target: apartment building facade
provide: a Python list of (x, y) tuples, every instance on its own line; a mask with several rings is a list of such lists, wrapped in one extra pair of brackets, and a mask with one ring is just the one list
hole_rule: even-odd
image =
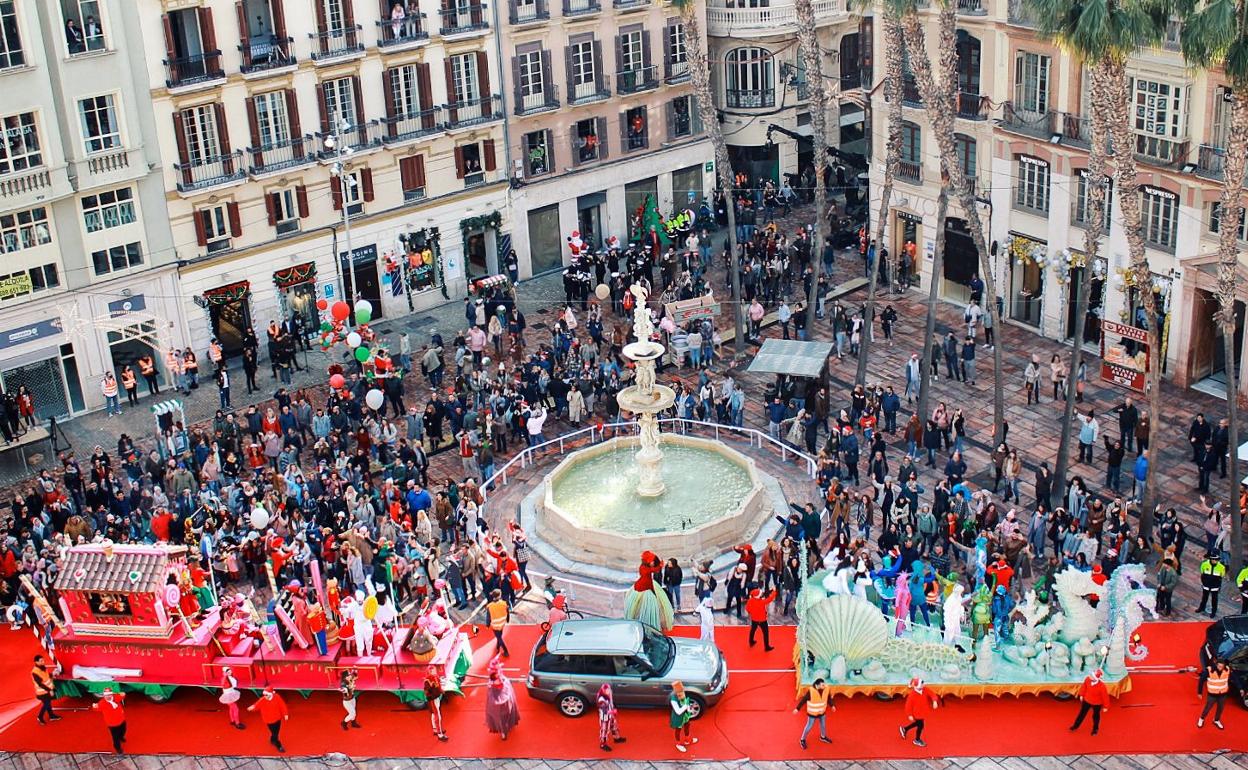
[(639, 210), (651, 199), (665, 217), (675, 210), (695, 208), (714, 186), (713, 151), (700, 123), (690, 81), (683, 28), (677, 9), (662, 0), (500, 0), (501, 44), (509, 125), (514, 233), (523, 277), (562, 267), (567, 256), (566, 239), (574, 232), (596, 249), (610, 236), (627, 243)]
[[(1100, 344), (1103, 322), (1144, 328), (1141, 290), (1127, 280), (1128, 248), (1112, 180), (1108, 180), (1108, 228), (1095, 265), (1084, 267), (1089, 124), (1088, 77), (1079, 62), (1036, 34), (1034, 22), (1022, 0), (959, 0), (959, 96), (956, 140), (963, 169), (975, 182), (980, 216), (986, 224), (1001, 311), (1006, 320), (1058, 340), (1069, 340), (1075, 330), (1080, 270), (1092, 269), (1084, 342), (1091, 350)], [(1179, 25), (1172, 24), (1162, 45), (1132, 57), (1128, 64), (1146, 253), (1153, 276), (1151, 288), (1161, 309), (1165, 375), (1177, 383), (1225, 394), (1228, 368), (1222, 354), (1221, 332), (1214, 323), (1220, 177), (1229, 119), (1228, 83), (1220, 73), (1188, 69), (1179, 51)], [(895, 255), (910, 240), (919, 247), (924, 292), (929, 283), (935, 239), (939, 154), (911, 75), (905, 77), (902, 170), (895, 179), (884, 245)], [(962, 211), (953, 203), (946, 226), (946, 255), (939, 294), (951, 302), (966, 302), (968, 279), (981, 268)], [(1243, 303), (1237, 303), (1236, 349), (1243, 355)], [(872, 191), (878, 191), (883, 180), (881, 164), (872, 164)], [(877, 157), (883, 157), (884, 126), (873, 136)], [(936, 46), (935, 11), (930, 12), (928, 46)], [(1112, 327), (1105, 342), (1118, 347), (1122, 334)], [(1240, 371), (1239, 392), (1248, 391), (1248, 379)], [(877, 51), (884, 46), (877, 29)]]
[[(747, 172), (752, 179), (770, 179), (778, 183), (788, 174), (798, 174), (813, 165), (808, 78), (796, 38), (797, 18), (793, 0), (707, 0), (706, 16), (713, 85), (717, 104), (724, 114), (723, 128), (734, 170)], [(825, 86), (833, 96), (826, 119), (828, 145), (863, 156), (868, 150), (867, 94), (872, 84), (872, 18), (849, 12), (846, 0), (813, 0), (819, 43), (825, 53), (821, 66)]]
[(105, 403), (100, 384), (104, 371), (116, 371), (147, 353), (159, 359), (167, 348), (185, 338), (172, 235), (164, 213), (164, 192), (154, 123), (147, 108), (147, 68), (132, 5), (116, 0), (0, 0), (0, 120), (5, 136), (0, 151), (0, 381), (6, 392), (26, 386), (33, 394), (40, 419), (82, 413)]
[(141, 29), (146, 40), (163, 42), (165, 56), (149, 55), (149, 70), (171, 224), (178, 249), (183, 291), (199, 308), (188, 311), (188, 342), (201, 350), (217, 337), (229, 355), (241, 350), (244, 330), (296, 314), (315, 328), (317, 299), (369, 299), (376, 319), (405, 315), (463, 295), (471, 279), (499, 272), (510, 240), (503, 119), (492, 10), (476, 0), (139, 0)]

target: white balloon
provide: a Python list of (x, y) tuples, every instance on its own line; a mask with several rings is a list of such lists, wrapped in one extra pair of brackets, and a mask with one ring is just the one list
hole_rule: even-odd
[(368, 300), (359, 300), (355, 303), (354, 308), (355, 312), (363, 311), (370, 315), (372, 314), (373, 308), (371, 304)]
[(262, 506), (258, 505), (252, 509), (249, 519), (252, 528), (258, 530), (262, 530), (268, 525), (270, 517), (267, 511)]
[(358, 347), (362, 344), (362, 339), (359, 333), (352, 331), (347, 336), (346, 340), (349, 347), (353, 349)]
[(365, 399), (367, 406), (375, 410), (380, 409), (384, 402), (384, 395), (382, 391), (377, 389), (372, 389), (367, 392)]

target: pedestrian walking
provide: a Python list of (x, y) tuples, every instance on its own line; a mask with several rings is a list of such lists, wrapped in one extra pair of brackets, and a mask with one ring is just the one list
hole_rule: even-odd
[(611, 745), (607, 741), (610, 740), (617, 744), (625, 742), (626, 738), (621, 735), (619, 727), (618, 710), (615, 706), (612, 689), (609, 683), (604, 682), (598, 690), (596, 700), (599, 719), (599, 734), (600, 748), (605, 751), (612, 751)]
[(36, 655), (33, 660), (32, 677), (36, 699), (40, 702), (40, 708), (37, 714), (37, 719), (40, 724), (45, 724), (49, 721), (58, 721), (62, 718), (55, 714), (52, 706), (55, 695), (55, 684), (51, 673), (47, 667), (46, 661), (43, 655)]
[(1210, 711), (1214, 710), (1214, 725), (1219, 729), (1225, 729), (1221, 719), (1228, 693), (1229, 685), (1230, 669), (1225, 662), (1219, 659), (1212, 659), (1206, 667), (1206, 699), (1201, 714), (1197, 721), (1197, 727), (1202, 728)]
[(227, 713), (231, 726), (241, 730), (246, 727), (241, 721), (238, 703), (241, 697), (236, 677), (233, 675), (232, 668), (227, 666), (222, 669), (222, 692), (218, 699), (219, 703), (226, 705)]
[(673, 729), (677, 750), (682, 753), (687, 752), (689, 746), (698, 743), (698, 738), (690, 736), (690, 723), (693, 717), (693, 700), (687, 695), (682, 681), (676, 680), (672, 685), (672, 693), (669, 698), (670, 714), (669, 725)]
[(753, 647), (756, 643), (755, 636), (756, 630), (761, 629), (763, 637), (765, 652), (774, 649), (770, 643), (769, 636), (768, 615), (769, 607), (778, 594), (774, 588), (764, 596), (758, 588), (750, 590), (750, 597), (746, 604), (747, 613), (750, 619), (749, 646)]
[(280, 734), (283, 723), (289, 720), (289, 713), (284, 699), (276, 693), (272, 686), (268, 686), (264, 690), (260, 699), (249, 707), (248, 711), (258, 711), (269, 732), (269, 740), (279, 753), (286, 753), (280, 738)]
[(793, 713), (798, 713), (801, 706), (805, 702), (807, 719), (798, 742), (803, 749), (807, 748), (807, 736), (815, 724), (819, 725), (820, 740), (826, 743), (832, 743), (831, 739), (827, 736), (826, 725), (826, 712), (830, 709), (835, 711), (835, 706), (831, 704), (831, 690), (827, 688), (824, 678), (817, 678), (811, 686), (802, 688)]
[(490, 594), (491, 601), (486, 605), (491, 629), (497, 643), (496, 652), (504, 657), (509, 657), (510, 653), (504, 640), (504, 631), (510, 619), (510, 605), (502, 597), (502, 591), (498, 589), (493, 589)]
[(1080, 709), (1074, 722), (1068, 730), (1076, 732), (1087, 715), (1091, 713), (1093, 726), (1090, 734), (1094, 736), (1098, 733), (1103, 711), (1109, 707), (1109, 693), (1103, 681), (1103, 671), (1098, 668), (1090, 675), (1085, 678), (1079, 690)]
[(911, 729), (915, 730), (914, 745), (920, 747), (927, 746), (922, 737), (927, 719), (940, 703), (938, 696), (926, 689), (922, 678), (916, 677), (911, 679), (905, 699), (905, 715), (908, 722), (898, 728), (902, 738), (906, 739)]
[(519, 716), (516, 698), (511, 682), (503, 675), (501, 659), (497, 654), (489, 664), (485, 713), (487, 728), (490, 733), (500, 734), (502, 740), (506, 740), (509, 734), (519, 722)]
[(110, 688), (106, 687), (103, 691), (101, 700), (92, 704), (92, 709), (99, 711), (111, 737), (114, 749), (117, 754), (123, 754), (124, 750), (122, 745), (126, 740), (126, 719), (124, 709), (124, 694), (116, 693)]
[(432, 729), (438, 740), (444, 742), (448, 740), (444, 727), (441, 709), (441, 702), (444, 691), (442, 685), (440, 669), (437, 665), (430, 665), (422, 686), (430, 712)]
[(345, 714), (341, 722), (342, 730), (347, 731), (349, 727), (356, 728), (362, 727), (357, 720), (357, 694), (358, 670), (353, 667), (342, 671), (340, 679), (340, 685), (339, 689), (342, 697), (342, 703)]
[(219, 390), (219, 395), (220, 407), (223, 409), (231, 408), (231, 394), (229, 374), (227, 368), (222, 368), (217, 371), (216, 379)]

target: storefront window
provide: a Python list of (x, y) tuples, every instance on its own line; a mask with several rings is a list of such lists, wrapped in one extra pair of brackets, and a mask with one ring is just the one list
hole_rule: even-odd
[(400, 240), (405, 252), (406, 287), (409, 293), (418, 293), (441, 286), (444, 280), (441, 271), (441, 261), (440, 238), (437, 228), (423, 228), (400, 236)]
[(697, 165), (672, 171), (673, 206), (678, 210), (686, 208), (696, 209), (703, 196), (703, 174), (701, 166)]
[(541, 208), (528, 211), (529, 236), (531, 269), (534, 275), (560, 268), (563, 263), (562, 241), (558, 205), (554, 204)]
[(1047, 261), (1045, 244), (1020, 235), (1016, 235), (1011, 238), (1009, 249), (1011, 269), (1011, 319), (1034, 326), (1040, 326), (1043, 311), (1044, 265)]

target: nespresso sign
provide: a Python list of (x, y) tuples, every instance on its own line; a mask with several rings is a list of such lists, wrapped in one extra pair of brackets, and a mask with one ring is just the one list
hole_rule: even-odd
[(1146, 194), (1155, 196), (1165, 200), (1174, 201), (1178, 201), (1178, 195), (1168, 190), (1148, 185), (1141, 185), (1141, 190)]

